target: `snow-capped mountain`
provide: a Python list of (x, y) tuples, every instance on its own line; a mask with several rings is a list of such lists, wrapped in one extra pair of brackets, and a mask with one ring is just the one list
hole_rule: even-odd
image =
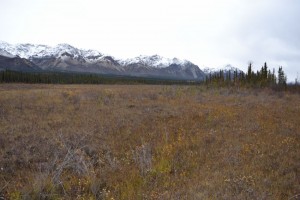
[(48, 48), (50, 48), (49, 46), (43, 45), (24, 44), (18, 44), (14, 45), (1, 41), (0, 42), (0, 48), (13, 55), (28, 59), (30, 56), (38, 54), (40, 52), (44, 51)]
[(120, 64), (124, 67), (125, 71), (133, 75), (140, 76), (153, 76), (160, 77), (173, 78), (194, 79), (203, 80), (205, 79), (205, 75), (200, 68), (189, 61), (185, 60), (181, 60), (177, 58), (172, 59), (163, 57), (158, 55), (148, 56), (141, 55), (137, 57), (120, 61)]
[(122, 71), (122, 69), (119, 69), (116, 64), (112, 57), (103, 54), (95, 50), (89, 50), (79, 49), (72, 46), (68, 44), (59, 44), (54, 47), (44, 45), (22, 44), (12, 45), (5, 42), (0, 42), (0, 49), (9, 53), (29, 60), (34, 63), (38, 66), (43, 69), (52, 70), (75, 71), (82, 72), (91, 72), (96, 73), (100, 71), (107, 73), (114, 71)]
[(169, 59), (158, 55), (148, 56), (140, 56), (130, 59), (123, 60), (114, 58), (113, 56), (106, 55), (94, 50), (86, 50), (77, 48), (67, 44), (59, 44), (53, 47), (45, 45), (23, 44), (18, 44), (14, 45), (4, 42), (0, 42), (0, 51), (5, 53), (9, 56), (16, 56), (28, 60), (44, 70), (65, 71), (99, 73), (106, 73), (122, 75), (127, 75), (170, 78), (203, 80), (205, 78), (205, 74), (195, 65), (189, 61), (176, 58)]
[(88, 50), (78, 49), (68, 44), (59, 44), (54, 47), (52, 47), (45, 45), (24, 44), (20, 44), (12, 45), (8, 43), (4, 42), (0, 42), (0, 49), (10, 53), (10, 54), (18, 56), (22, 58), (30, 59), (31, 58), (54, 57), (58, 57), (65, 56), (62, 54), (68, 54), (73, 55), (74, 58), (82, 57), (92, 61), (99, 58), (103, 57), (104, 55), (97, 51), (93, 50)]
[(184, 64), (190, 62), (186, 60), (181, 60), (177, 58), (169, 59), (170, 58), (165, 58), (161, 56), (157, 55), (149, 56), (142, 55), (131, 59), (127, 59), (123, 61), (119, 62), (123, 65), (126, 66), (133, 64), (138, 64), (136, 63), (143, 65), (158, 68), (165, 68), (173, 64), (181, 65), (183, 66)]

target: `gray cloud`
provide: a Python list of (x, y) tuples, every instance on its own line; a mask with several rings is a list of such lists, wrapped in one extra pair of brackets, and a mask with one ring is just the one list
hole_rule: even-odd
[(298, 19), (300, 19), (300, 1), (292, 0), (282, 1), (276, 0), (274, 1), (267, 0), (259, 2), (255, 0), (253, 4), (244, 4), (236, 9), (242, 9), (233, 11), (233, 15), (235, 19), (229, 28), (224, 31), (227, 38), (223, 43), (223, 47), (230, 47), (230, 51), (224, 51), (224, 54), (234, 61), (240, 66), (246, 59), (252, 60), (257, 68), (261, 67), (262, 63), (266, 61), (270, 63), (271, 67), (278, 67), (278, 65), (283, 65), (284, 69), (287, 73), (290, 81), (294, 81), (297, 72), (300, 72), (300, 27), (298, 24)]
[(217, 67), (231, 64), (246, 70), (248, 61), (253, 61), (257, 70), (266, 60), (272, 68), (282, 66), (292, 82), (295, 78), (298, 71), (300, 74), (300, 28), (298, 20), (300, 16), (300, 0), (294, 0), (187, 0), (183, 1), (165, 0), (154, 0), (147, 2), (136, 0), (123, 1), (119, 0), (104, 1), (92, 0), (81, 1), (77, 0), (10, 0), (1, 3), (0, 12), (0, 39), (12, 43), (41, 43), (52, 45), (59, 43), (68, 43), (79, 47), (96, 49), (120, 57), (129, 57), (141, 54), (159, 54), (170, 57), (174, 56), (187, 59), (201, 66)]

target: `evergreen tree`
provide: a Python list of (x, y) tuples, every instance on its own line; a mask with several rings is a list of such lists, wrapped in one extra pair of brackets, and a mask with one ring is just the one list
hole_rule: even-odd
[(282, 68), (282, 66), (280, 66), (278, 70), (278, 85), (281, 86), (286, 86), (286, 77), (284, 72)]
[(266, 61), (264, 64), (263, 70), (263, 74), (262, 72), (263, 77), (261, 77), (265, 80), (267, 80), (268, 76), (268, 69)]
[(252, 64), (250, 61), (248, 68), (248, 70), (246, 76), (247, 81), (250, 82), (252, 79), (252, 73), (253, 75), (252, 68)]

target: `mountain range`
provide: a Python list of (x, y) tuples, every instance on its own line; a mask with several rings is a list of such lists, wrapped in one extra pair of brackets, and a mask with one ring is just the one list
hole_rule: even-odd
[[(133, 58), (122, 60), (109, 55), (106, 55), (95, 50), (86, 50), (77, 48), (67, 44), (59, 44), (54, 47), (45, 45), (23, 44), (18, 44), (14, 45), (4, 42), (0, 42), (0, 70), (10, 69), (16, 71), (32, 72), (49, 71), (71, 72), (88, 73), (110, 74), (143, 77), (151, 77), (175, 79), (196, 80), (204, 80), (208, 73), (212, 73), (214, 69), (205, 68), (203, 72), (198, 66), (187, 60), (181, 60), (177, 58), (168, 59), (158, 55), (146, 56), (140, 56)], [(235, 68), (231, 69), (227, 66), (230, 71)]]

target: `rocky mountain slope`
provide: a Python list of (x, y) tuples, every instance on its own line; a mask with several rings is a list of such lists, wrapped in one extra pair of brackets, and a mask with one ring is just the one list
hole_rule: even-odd
[(5, 69), (11, 70), (25, 72), (37, 72), (41, 70), (38, 66), (31, 62), (27, 59), (23, 58), (21, 58), (18, 56), (13, 55), (10, 53), (2, 49), (0, 49), (0, 70), (7, 70)]

